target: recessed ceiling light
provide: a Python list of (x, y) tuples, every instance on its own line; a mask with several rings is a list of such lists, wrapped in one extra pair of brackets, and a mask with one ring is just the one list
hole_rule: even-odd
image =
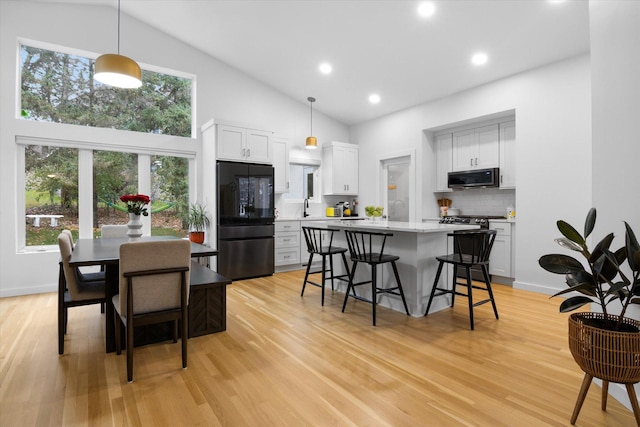
[(371, 94), (368, 98), (369, 102), (373, 104), (375, 104), (379, 103), (381, 99), (379, 95), (377, 94)]
[(556, 4), (560, 4), (565, 2), (565, 0), (546, 0), (549, 2), (547, 3)]
[(327, 63), (321, 63), (319, 67), (319, 71), (323, 74), (327, 75), (331, 73), (332, 72), (332, 68), (331, 64)]
[(474, 65), (478, 66), (486, 64), (488, 60), (488, 58), (487, 54), (482, 52), (478, 52), (472, 56), (471, 60)]
[(427, 1), (425, 2), (421, 2), (418, 7), (417, 11), (419, 16), (424, 17), (431, 17), (435, 12), (435, 5), (433, 2)]

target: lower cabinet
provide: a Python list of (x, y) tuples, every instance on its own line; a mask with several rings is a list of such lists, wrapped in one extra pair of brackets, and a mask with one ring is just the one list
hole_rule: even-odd
[(490, 222), (490, 228), (497, 231), (496, 236), (490, 257), (489, 272), (491, 275), (495, 275), (510, 278), (514, 277), (512, 266), (512, 223), (502, 222)]
[(300, 244), (301, 234), (300, 221), (293, 220), (291, 221), (276, 221), (275, 226), (275, 266), (277, 271), (284, 271), (288, 269), (299, 269), (301, 262)]

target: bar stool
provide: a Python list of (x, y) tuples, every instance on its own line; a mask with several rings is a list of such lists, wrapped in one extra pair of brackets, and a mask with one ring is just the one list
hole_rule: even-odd
[[(303, 226), (302, 228), (309, 254), (309, 258), (302, 287), (301, 298), (304, 294), (305, 288), (307, 283), (322, 288), (321, 304), (323, 307), (325, 296), (325, 280), (331, 280), (331, 289), (335, 291), (334, 279), (349, 282), (349, 269), (346, 258), (347, 248), (333, 246), (333, 233), (337, 230), (328, 228)], [(337, 254), (341, 254), (346, 274), (334, 275), (333, 256)], [(319, 255), (322, 259), (322, 265), (320, 270), (311, 271), (311, 266), (315, 255)], [(309, 275), (317, 274), (321, 273), (321, 279), (320, 283), (309, 280)], [(329, 267), (327, 270), (326, 259), (329, 258)]]
[[(407, 316), (409, 313), (397, 268), (396, 262), (400, 257), (384, 253), (386, 238), (394, 235), (392, 233), (384, 232), (372, 232), (360, 230), (345, 230), (348, 245), (353, 266), (349, 283), (343, 304), (342, 311), (344, 313), (349, 296), (367, 302), (372, 304), (372, 308), (373, 326), (376, 326), (376, 316), (377, 296), (382, 293), (396, 295), (401, 297)], [(396, 280), (397, 286), (392, 288), (379, 288), (377, 284), (377, 265), (391, 263)], [(365, 263), (371, 265), (371, 280), (355, 283), (354, 282), (355, 273), (358, 263)], [(371, 283), (371, 300), (362, 297), (355, 294), (355, 287)], [(349, 295), (349, 290), (354, 290), (354, 295)]]
[[(496, 319), (499, 319), (488, 273), (488, 265), (490, 253), (496, 236), (496, 230), (471, 230), (448, 233), (448, 237), (453, 237), (454, 253), (436, 257), (439, 262), (437, 273), (432, 289), (425, 314), (427, 316), (434, 297), (446, 294), (452, 294), (451, 308), (453, 307), (456, 295), (468, 297), (470, 324), (470, 328), (474, 331), (474, 323), (473, 308), (491, 301)], [(437, 287), (444, 263), (453, 264), (453, 272), (452, 289)], [(473, 265), (481, 267), (484, 279), (485, 287), (473, 285), (470, 269)], [(487, 290), (489, 298), (473, 303), (472, 289)], [(459, 267), (465, 268), (466, 274), (466, 282), (458, 282), (457, 272)], [(456, 285), (465, 285), (468, 293), (463, 293), (456, 290)]]

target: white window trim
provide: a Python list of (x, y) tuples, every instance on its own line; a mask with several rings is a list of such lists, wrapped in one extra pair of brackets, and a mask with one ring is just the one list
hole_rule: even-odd
[[(93, 52), (68, 47), (30, 39), (18, 37), (16, 47), (16, 75), (17, 79), (16, 86), (16, 102), (15, 117), (20, 119), (21, 105), (21, 96), (20, 85), (21, 81), (20, 64), (20, 54), (22, 45), (66, 54), (79, 56), (95, 60), (101, 54)], [(193, 74), (158, 66), (143, 63), (136, 61), (141, 68), (148, 71), (164, 74), (191, 80), (191, 135), (188, 139), (197, 139), (197, 128), (196, 121), (197, 113), (196, 108), (197, 104), (196, 95), (197, 76)]]
[[(27, 253), (57, 251), (58, 245), (26, 246), (26, 227), (24, 219), (26, 214), (24, 189), (26, 185), (25, 162), (25, 146), (32, 145), (54, 146), (78, 149), (78, 194), (79, 238), (93, 238), (93, 232), (93, 150), (138, 153), (138, 183), (139, 193), (148, 194), (151, 188), (150, 173), (144, 174), (139, 171), (150, 171), (150, 161), (151, 155), (163, 155), (188, 158), (188, 172), (190, 203), (197, 199), (196, 176), (196, 153), (191, 150), (173, 150), (151, 149), (126, 145), (113, 144), (108, 146), (94, 142), (63, 140), (24, 136), (16, 136), (16, 142), (18, 146), (16, 162), (17, 166), (16, 189), (16, 213), (17, 223), (15, 239), (18, 253)], [(143, 232), (150, 234), (151, 226), (149, 217), (143, 217)]]

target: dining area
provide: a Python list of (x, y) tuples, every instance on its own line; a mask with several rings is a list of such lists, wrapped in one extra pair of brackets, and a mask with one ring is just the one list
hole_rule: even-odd
[(61, 258), (59, 264), (58, 291), (58, 353), (64, 355), (67, 330), (76, 326), (69, 319), (68, 309), (72, 307), (99, 304), (104, 315), (104, 352), (121, 354), (122, 347), (127, 349), (127, 376), (130, 383), (133, 379), (133, 348), (138, 346), (181, 338), (183, 367), (187, 367), (187, 341), (189, 337), (224, 331), (226, 327), (226, 286), (232, 282), (210, 269), (210, 257), (218, 255), (218, 251), (204, 245), (170, 236), (150, 236), (133, 239), (126, 237), (104, 237), (93, 239), (78, 239), (75, 243), (69, 230), (63, 230), (58, 237)]

